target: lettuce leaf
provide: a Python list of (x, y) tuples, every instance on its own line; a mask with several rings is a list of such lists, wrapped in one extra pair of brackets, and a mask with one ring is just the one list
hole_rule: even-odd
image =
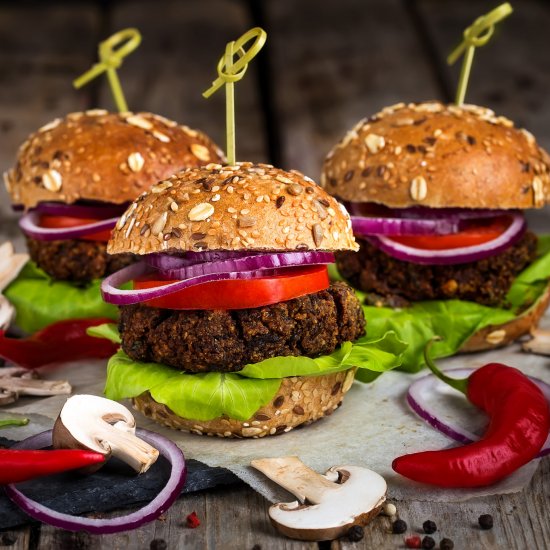
[[(494, 308), (463, 300), (438, 300), (417, 302), (406, 308), (396, 309), (384, 307), (368, 306), (363, 307), (367, 323), (367, 333), (369, 338), (380, 338), (389, 331), (393, 331), (398, 339), (410, 344), (403, 354), (403, 361), (399, 369), (408, 372), (416, 372), (424, 368), (423, 350), (426, 343), (436, 335), (442, 337), (443, 341), (433, 344), (432, 353), (434, 358), (450, 356), (456, 354), (463, 344), (477, 331), (487, 326), (506, 323), (535, 305), (542, 297), (550, 279), (550, 235), (539, 236), (538, 249), (538, 258), (516, 277), (505, 299), (510, 308)], [(343, 280), (334, 266), (330, 271), (330, 275), (333, 280)], [(356, 290), (359, 299), (364, 303), (366, 294)], [(363, 374), (358, 372), (358, 378)]]
[[(144, 363), (133, 361), (121, 350), (109, 360), (104, 394), (110, 399), (119, 400), (136, 397), (148, 390), (157, 402), (162, 403), (181, 416), (204, 421), (212, 419), (224, 414), (231, 418), (247, 420), (260, 408), (274, 398), (284, 377), (292, 376), (325, 375), (355, 367), (373, 374), (364, 376), (367, 381), (379, 374), (401, 364), (401, 357), (407, 346), (390, 332), (377, 340), (362, 339), (355, 343), (347, 342), (332, 354), (314, 359), (306, 357), (276, 357), (251, 365), (247, 365), (237, 373), (218, 373), (214, 372), (190, 374), (156, 363)], [(95, 336), (112, 339), (118, 335), (113, 324), (93, 328), (89, 333)]]
[(86, 331), (87, 335), (99, 338), (106, 339), (116, 344), (121, 344), (121, 338), (118, 329), (117, 325), (113, 323), (105, 323), (105, 324), (89, 327)]
[(117, 319), (118, 315), (118, 308), (103, 301), (100, 290), (101, 280), (95, 280), (86, 286), (80, 287), (65, 281), (54, 281), (42, 270), (38, 268), (34, 262), (29, 261), (15, 280), (5, 289), (4, 294), (16, 309), (16, 318), (15, 322), (24, 332), (33, 333), (54, 322), (67, 319), (101, 317)]

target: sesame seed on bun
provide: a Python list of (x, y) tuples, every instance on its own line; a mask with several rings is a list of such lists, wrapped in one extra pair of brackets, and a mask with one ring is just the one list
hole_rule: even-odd
[(113, 232), (108, 248), (110, 254), (129, 252), (141, 255), (161, 251), (248, 250), (356, 250), (349, 216), (343, 207), (310, 179), (296, 171), (287, 172), (269, 165), (245, 162), (230, 166), (211, 164), (204, 167), (186, 169), (162, 181), (134, 201), (122, 216)]
[(14, 203), (30, 209), (43, 201), (73, 203), (79, 200), (93, 200), (119, 204), (132, 200), (156, 182), (187, 166), (197, 166), (211, 162), (223, 161), (223, 153), (206, 135), (158, 115), (147, 113), (109, 113), (102, 109), (72, 113), (61, 119), (55, 119), (31, 135), (20, 147), (15, 167), (5, 174), (6, 187)]
[(400, 104), (388, 107), (370, 118), (363, 120), (344, 137), (327, 156), (324, 166), (321, 184), (328, 192), (342, 200), (354, 202), (371, 202), (399, 208), (413, 206), (510, 209), (541, 208), (550, 198), (550, 157), (537, 143), (528, 131), (515, 128), (512, 122), (488, 109), (472, 105), (446, 105), (436, 101), (417, 104)]

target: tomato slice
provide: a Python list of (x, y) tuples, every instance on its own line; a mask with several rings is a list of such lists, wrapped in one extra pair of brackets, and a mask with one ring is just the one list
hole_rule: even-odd
[[(195, 309), (210, 310), (219, 309), (224, 310), (253, 308), (290, 300), (294, 298), (326, 289), (329, 285), (328, 271), (325, 265), (284, 269), (277, 275), (258, 278), (220, 281), (215, 281), (198, 285), (143, 302), (147, 306), (178, 310), (188, 310)], [(163, 286), (176, 281), (170, 280), (157, 280), (150, 276), (144, 276), (133, 281), (133, 286), (136, 290)]]
[[(42, 215), (40, 217), (40, 223), (41, 227), (58, 229), (75, 227), (98, 222), (101, 219), (83, 218), (64, 216)], [(94, 232), (78, 238), (80, 240), (96, 241), (107, 242), (110, 238), (111, 230), (101, 230), (103, 231)]]
[(391, 237), (391, 240), (413, 248), (433, 250), (441, 250), (458, 248), (479, 245), (495, 239), (503, 233), (510, 225), (513, 219), (509, 216), (500, 216), (493, 218), (489, 218), (482, 220), (471, 220), (465, 221), (466, 226), (464, 230), (456, 233), (447, 235), (421, 236), (397, 236)]

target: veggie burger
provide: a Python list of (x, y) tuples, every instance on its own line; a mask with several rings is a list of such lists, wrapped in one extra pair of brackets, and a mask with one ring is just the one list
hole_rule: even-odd
[[(53, 311), (63, 293), (56, 294), (48, 287), (52, 281), (66, 281), (81, 288), (81, 298), (74, 295), (61, 314), (62, 318), (101, 316), (101, 299), (97, 287), (93, 298), (84, 293), (88, 284), (119, 269), (133, 260), (129, 254), (110, 255), (105, 251), (110, 232), (130, 201), (159, 180), (186, 166), (195, 166), (222, 159), (224, 154), (203, 134), (160, 116), (148, 113), (109, 113), (103, 109), (69, 114), (46, 125), (28, 138), (19, 149), (15, 167), (5, 174), (5, 184), (15, 206), (26, 210), (19, 223), (25, 235), (31, 259), (41, 271), (39, 276), (35, 273), (22, 273), (27, 283), (17, 282), (6, 292), (18, 310), (18, 323), (26, 317), (33, 318), (45, 316), (46, 312), (37, 312), (38, 307)], [(52, 296), (52, 305), (35, 299), (39, 294)], [(34, 279), (34, 288), (28, 288), (28, 279)], [(44, 282), (37, 292), (35, 288), (41, 278)], [(49, 318), (43, 324), (57, 320)]]
[(359, 252), (347, 251), (337, 253), (337, 266), (342, 276), (366, 294), (367, 302), (374, 305), (401, 308), (427, 301), (447, 301), (439, 312), (457, 311), (456, 318), (467, 314), (454, 300), (466, 301), (487, 307), (467, 310), (476, 313), (476, 325), (464, 328), (462, 350), (472, 351), (503, 345), (529, 331), (538, 321), (548, 304), (549, 261), (544, 260), (535, 265), (541, 255), (535, 234), (528, 230), (523, 209), (544, 207), (550, 188), (550, 158), (528, 131), (515, 128), (512, 122), (488, 109), (471, 105), (460, 106), (428, 102), (419, 104), (398, 104), (362, 121), (339, 142), (326, 158), (321, 184), (328, 192), (344, 202), (352, 215), (354, 232), (360, 247)]
[[(109, 254), (137, 256), (142, 260), (106, 278), (101, 286), (105, 301), (119, 305), (121, 350), (109, 363), (106, 393), (112, 399), (133, 398), (134, 407), (161, 424), (195, 433), (231, 437), (257, 437), (278, 434), (328, 415), (338, 407), (354, 378), (355, 367), (346, 363), (353, 341), (365, 335), (365, 320), (360, 303), (352, 289), (342, 282), (330, 283), (326, 265), (332, 263), (334, 250), (357, 251), (347, 212), (310, 179), (295, 171), (288, 172), (263, 164), (239, 163), (231, 167), (218, 164), (186, 169), (163, 181), (135, 200), (121, 217), (108, 244)], [(133, 290), (119, 288), (132, 280)]]

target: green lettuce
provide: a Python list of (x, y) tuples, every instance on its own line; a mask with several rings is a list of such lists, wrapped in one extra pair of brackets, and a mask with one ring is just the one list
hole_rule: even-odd
[[(376, 340), (361, 339), (355, 343), (347, 342), (332, 354), (314, 359), (306, 357), (277, 357), (246, 366), (237, 373), (205, 373), (189, 374), (158, 363), (143, 363), (131, 360), (122, 350), (114, 355), (108, 363), (107, 376), (104, 393), (108, 398), (116, 400), (137, 397), (148, 390), (157, 402), (164, 404), (180, 416), (205, 421), (224, 415), (243, 421), (252, 417), (255, 412), (274, 398), (284, 377), (326, 375), (354, 367), (373, 374), (365, 376), (365, 381), (401, 364), (402, 356), (407, 346), (391, 332)], [(105, 325), (98, 331), (96, 327), (87, 332), (91, 335), (108, 338), (115, 342), (117, 334), (115, 325)]]
[(79, 286), (63, 281), (54, 281), (33, 262), (29, 261), (15, 280), (5, 289), (4, 294), (16, 309), (16, 318), (15, 322), (24, 332), (33, 333), (52, 323), (67, 319), (103, 317), (117, 319), (118, 315), (118, 308), (103, 301), (100, 290), (101, 280), (95, 280), (85, 286)]
[[(393, 308), (370, 306), (363, 307), (367, 323), (367, 331), (369, 338), (377, 339), (392, 330), (400, 340), (410, 344), (403, 354), (403, 361), (399, 369), (408, 372), (417, 372), (424, 367), (423, 351), (427, 342), (436, 335), (444, 339), (432, 345), (433, 358), (453, 356), (473, 334), (484, 327), (503, 324), (526, 312), (542, 298), (550, 278), (550, 235), (539, 237), (538, 258), (517, 276), (506, 296), (505, 301), (509, 308), (494, 308), (462, 300), (438, 300), (417, 302), (406, 308)], [(332, 279), (342, 279), (334, 267), (330, 274)], [(365, 293), (355, 291), (363, 304)]]

